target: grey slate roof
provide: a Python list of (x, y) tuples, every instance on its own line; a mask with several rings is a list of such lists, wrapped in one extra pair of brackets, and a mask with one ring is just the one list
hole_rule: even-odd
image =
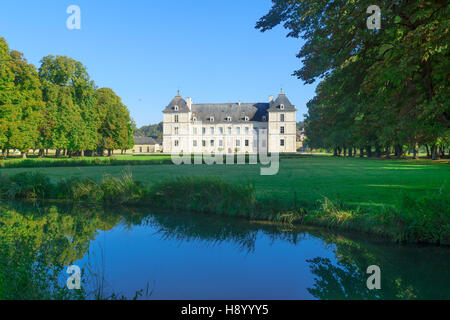
[(135, 143), (135, 145), (151, 145), (160, 144), (162, 143), (158, 143), (153, 137), (134, 137)]
[(239, 106), (239, 103), (219, 103), (215, 104), (192, 104), (192, 117), (196, 117), (197, 121), (210, 122), (211, 117), (213, 117), (215, 123), (228, 122), (226, 117), (231, 117), (231, 122), (245, 122), (245, 117), (248, 117), (248, 121), (264, 121), (262, 117), (267, 114), (266, 110), (270, 107), (268, 103), (241, 103)]
[[(170, 113), (185, 112), (189, 112), (186, 101), (178, 94), (172, 99), (172, 100), (169, 104), (164, 110), (163, 113)], [(175, 111), (175, 106), (178, 106), (179, 110), (177, 111)]]
[[(273, 101), (270, 104), (270, 108), (267, 110), (270, 112), (275, 112), (292, 111), (296, 111), (295, 106), (291, 104), (291, 103), (284, 93), (280, 93), (277, 98), (277, 99)], [(283, 105), (285, 109), (281, 109), (281, 105)]]
[[(215, 123), (228, 122), (226, 117), (231, 117), (231, 122), (246, 122), (244, 117), (248, 117), (250, 122), (254, 121), (261, 122), (268, 121), (267, 112), (286, 111), (296, 111), (295, 107), (290, 102), (284, 94), (280, 93), (276, 100), (269, 103), (218, 103), (192, 104), (192, 117), (196, 117), (197, 121), (208, 122), (213, 122), (209, 120), (213, 117)], [(185, 100), (178, 94), (174, 97), (167, 107), (163, 111), (163, 113), (176, 113), (189, 112), (189, 109)], [(280, 104), (284, 104), (284, 110), (280, 109)], [(175, 111), (175, 106), (178, 106), (178, 111)]]

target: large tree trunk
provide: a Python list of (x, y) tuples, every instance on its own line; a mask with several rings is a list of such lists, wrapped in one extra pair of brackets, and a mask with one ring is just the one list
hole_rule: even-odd
[(378, 158), (380, 157), (381, 153), (380, 147), (379, 145), (375, 145), (375, 157)]
[(416, 159), (417, 158), (418, 146), (416, 143), (413, 148), (413, 159)]
[(432, 160), (440, 160), (440, 151), (438, 146), (434, 145), (431, 148), (431, 156)]
[(108, 149), (108, 157), (112, 156), (111, 155), (111, 149)]
[(337, 148), (335, 147), (333, 152), (333, 156), (337, 157), (338, 155)]
[(24, 159), (28, 158), (27, 157), (27, 153), (25, 152), (21, 152), (23, 160)]
[(362, 158), (364, 157), (364, 148), (360, 148), (360, 153), (359, 157)]
[(386, 146), (385, 154), (387, 159), (388, 158), (389, 160), (391, 152), (390, 147), (390, 145)]
[(370, 157), (368, 158), (372, 157), (372, 152), (371, 148), (372, 150), (371, 146), (367, 146), (366, 148), (367, 152), (367, 157)]
[(427, 156), (429, 159), (430, 155), (430, 152), (428, 144), (425, 144)]
[(83, 157), (85, 156), (85, 151), (83, 150), (82, 149), (80, 154), (82, 158)]
[(42, 158), (44, 155), (44, 151), (45, 153), (44, 149), (39, 149), (39, 158)]

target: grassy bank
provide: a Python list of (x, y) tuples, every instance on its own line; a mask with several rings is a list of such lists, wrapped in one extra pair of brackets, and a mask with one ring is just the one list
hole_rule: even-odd
[[(425, 193), (438, 191), (444, 182), (450, 183), (450, 165), (420, 161), (384, 160), (379, 160), (352, 158), (338, 158), (322, 156), (282, 157), (278, 173), (273, 176), (260, 176), (260, 165), (176, 165), (170, 164), (148, 165), (130, 165), (62, 167), (22, 168), (0, 168), (0, 175), (11, 176), (23, 172), (39, 172), (50, 178), (55, 183), (63, 179), (77, 178), (82, 179), (91, 179), (98, 182), (105, 176), (120, 177), (124, 171), (130, 171), (136, 179), (145, 184), (150, 184), (181, 177), (218, 178), (229, 184), (252, 184), (258, 196), (270, 195), (282, 199), (292, 199), (296, 193), (303, 205), (313, 209), (317, 201), (327, 198), (336, 203), (341, 201), (347, 207), (360, 207), (366, 211), (382, 211), (400, 206), (399, 193), (406, 193), (414, 197), (419, 197)], [(148, 161), (152, 156), (132, 157)]]
[(110, 205), (145, 206), (149, 208), (199, 212), (243, 217), (254, 220), (265, 220), (296, 224), (317, 225), (333, 229), (349, 230), (382, 236), (401, 242), (420, 242), (450, 245), (450, 192), (444, 183), (440, 190), (423, 193), (419, 198), (408, 193), (398, 194), (400, 206), (371, 211), (337, 202), (324, 197), (312, 204), (304, 200), (301, 195), (294, 192), (290, 197), (279, 197), (274, 194), (257, 193), (254, 185), (250, 183), (231, 184), (217, 178), (204, 178), (178, 177), (161, 182), (146, 184), (136, 181), (130, 173), (124, 173), (121, 177), (107, 176), (98, 181), (88, 178), (68, 178), (54, 182), (47, 176), (34, 172), (23, 172), (12, 176), (0, 176), (0, 199), (9, 200), (31, 199), (38, 200), (62, 199), (80, 203), (92, 203)]

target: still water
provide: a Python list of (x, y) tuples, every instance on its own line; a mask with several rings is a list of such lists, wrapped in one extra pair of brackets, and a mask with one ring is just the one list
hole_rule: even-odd
[[(42, 208), (18, 206), (3, 208), (0, 217), (0, 225), (11, 225), (32, 232), (38, 248), (51, 248), (51, 261), (67, 266), (72, 264), (80, 266), (87, 287), (94, 287), (100, 284), (105, 292), (112, 292), (131, 298), (141, 289), (148, 293), (140, 298), (151, 299), (418, 299), (450, 299), (450, 249), (446, 247), (407, 245), (400, 245), (380, 240), (368, 240), (364, 237), (350, 234), (336, 233), (321, 229), (295, 227), (287, 225), (272, 225), (225, 217), (169, 212), (154, 214), (150, 208), (146, 210), (82, 208), (68, 208), (58, 204)], [(369, 290), (365, 282), (369, 276), (366, 272), (369, 265), (378, 265), (381, 270), (381, 290)]]

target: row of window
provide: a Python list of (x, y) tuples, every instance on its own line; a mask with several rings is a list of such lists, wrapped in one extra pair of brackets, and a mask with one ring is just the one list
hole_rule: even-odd
[[(285, 128), (286, 127), (282, 126), (280, 128), (280, 134), (284, 134), (285, 132)], [(236, 134), (239, 135), (240, 135), (241, 131), (241, 128), (240, 127), (236, 127)], [(176, 127), (174, 129), (174, 134), (177, 135), (179, 134), (179, 129), (180, 128)], [(213, 135), (215, 134), (215, 130), (214, 127), (211, 127), (210, 130), (210, 134)], [(197, 128), (193, 128), (193, 134), (197, 136), (198, 132)], [(223, 135), (223, 128), (221, 127), (219, 127), (219, 134), (222, 135)], [(228, 134), (231, 135), (232, 131), (232, 127), (228, 127)], [(206, 129), (204, 126), (202, 129), (202, 134), (206, 135)], [(245, 134), (249, 134), (249, 127), (245, 127)]]
[[(241, 145), (241, 141), (240, 139), (236, 139), (235, 144), (236, 147), (240, 147)], [(210, 140), (210, 147), (214, 147), (215, 145), (215, 140)], [(280, 146), (284, 146), (285, 145), (285, 141), (284, 139), (280, 139)], [(244, 140), (244, 146), (248, 147), (249, 145), (249, 140), (245, 139), (247, 140)], [(177, 147), (179, 146), (179, 140), (175, 140), (174, 142), (174, 146)], [(198, 147), (197, 140), (193, 140), (193, 147)], [(223, 147), (223, 140), (219, 140), (218, 142), (219, 144), (218, 145), (219, 147)], [(206, 140), (202, 140), (202, 147), (206, 147)], [(265, 141), (262, 142), (263, 145), (261, 146), (265, 147)]]
[[(179, 115), (174, 115), (174, 122), (177, 123), (179, 122)], [(285, 121), (285, 116), (284, 114), (280, 114), (280, 121), (283, 122)], [(230, 117), (228, 117), (226, 118), (227, 122), (231, 122), (232, 120), (232, 118)], [(214, 117), (210, 117), (209, 120), (210, 122), (214, 122)], [(244, 119), (245, 121), (249, 121), (249, 117), (245, 116)], [(192, 121), (195, 122), (197, 122), (197, 118), (195, 117), (193, 117)], [(263, 116), (262, 119), (264, 121), (266, 121), (266, 116)]]

